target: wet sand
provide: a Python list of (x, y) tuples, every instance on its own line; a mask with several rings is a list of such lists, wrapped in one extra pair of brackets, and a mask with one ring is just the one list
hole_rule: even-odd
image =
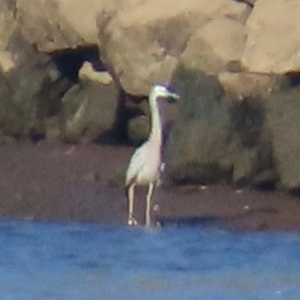
[[(117, 146), (60, 144), (61, 143), (46, 143), (34, 144), (22, 142), (13, 142), (0, 144), (0, 217), (15, 218), (31, 220), (97, 222), (105, 224), (114, 224), (126, 226), (127, 208), (127, 202), (124, 189), (121, 185), (123, 174), (127, 166), (133, 148)], [(239, 190), (233, 187), (225, 186), (181, 186), (171, 187), (161, 186), (154, 192), (154, 210), (152, 214), (153, 222), (158, 223), (162, 226), (196, 225), (218, 227), (246, 231), (279, 230), (300, 230), (300, 200), (285, 193), (273, 192), (261, 192), (247, 189)], [(136, 211), (136, 219), (142, 224), (144, 219), (145, 189), (139, 188), (137, 192)]]

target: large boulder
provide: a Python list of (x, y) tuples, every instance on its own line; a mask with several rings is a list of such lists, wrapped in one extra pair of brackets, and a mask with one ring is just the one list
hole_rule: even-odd
[(227, 104), (221, 101), (223, 94), (223, 90), (215, 77), (189, 71), (182, 68), (177, 71), (172, 82), (181, 96), (179, 111), (180, 113), (179, 119), (172, 131), (167, 146), (167, 167), (166, 172), (168, 177), (173, 181), (179, 183), (206, 183), (215, 182), (221, 180), (231, 181), (233, 165), (231, 160), (228, 160), (228, 142), (230, 139), (230, 125), (229, 112)]
[(82, 47), (97, 44), (97, 36), (96, 17), (98, 12), (102, 10), (104, 6), (108, 1), (106, 0), (46, 0), (16, 0), (16, 11), (21, 29), (23, 34), (31, 44), (36, 44), (39, 50), (45, 52), (52, 52), (64, 49)]
[(18, 19), (22, 33), (29, 43), (37, 45), (38, 51), (51, 52), (61, 49), (74, 48), (83, 43), (82, 40), (75, 30), (66, 22), (66, 17), (59, 15), (58, 2), (55, 0), (21, 0), (23, 1), (18, 1), (16, 6)]
[[(206, 72), (223, 70), (229, 62), (239, 60), (241, 56), (246, 37), (243, 25), (247, 18), (250, 11), (246, 4), (233, 1), (221, 0), (208, 1), (203, 0), (197, 1), (173, 2), (171, 9), (169, 0), (150, 0), (145, 1), (129, 0), (125, 1), (114, 1), (98, 15), (99, 42), (102, 58), (126, 92), (136, 95), (147, 95), (151, 84), (158, 82), (170, 82), (174, 71), (177, 67), (179, 62)], [(208, 69), (210, 65), (214, 66), (213, 70)], [(120, 5), (124, 8), (119, 9)]]
[(30, 136), (35, 139), (46, 135), (47, 127), (46, 120), (56, 114), (60, 110), (61, 96), (69, 87), (69, 83), (62, 78), (58, 70), (48, 55), (42, 53), (38, 53), (35, 48), (22, 39), (21, 35), (15, 32), (11, 38), (7, 47), (7, 51), (11, 54), (14, 59), (14, 63), (8, 70), (0, 69), (0, 128), (1, 134), (26, 137)]
[(252, 72), (269, 73), (275, 73), (279, 74), (300, 71), (300, 54), (299, 56), (300, 42), (299, 36), (300, 34), (300, 1), (275, 0), (260, 0), (255, 3), (254, 8), (246, 24), (248, 30), (248, 34), (246, 46), (242, 59), (242, 63), (245, 68)]
[(169, 181), (180, 183), (207, 183), (224, 181), (229, 182), (233, 181), (239, 184), (248, 184), (256, 186), (261, 186), (267, 184), (273, 184), (277, 178), (273, 167), (271, 140), (270, 133), (265, 127), (264, 105), (260, 99), (250, 98), (227, 97), (216, 76), (210, 76), (183, 68), (179, 68), (175, 73), (172, 82), (182, 96), (179, 109), (180, 115), (178, 120), (171, 133), (167, 146), (167, 165), (166, 174)]
[(181, 63), (191, 69), (203, 71), (208, 74), (217, 74), (230, 68), (230, 65), (234, 63), (239, 63), (243, 54), (246, 40), (246, 31), (243, 23), (244, 19), (241, 20), (224, 16), (213, 19), (202, 26), (192, 35), (188, 42), (185, 50), (181, 56)]
[(115, 131), (117, 124), (119, 109), (119, 90), (113, 82), (110, 76), (105, 72), (100, 73), (95, 71), (90, 70), (89, 72), (82, 70), (91, 68), (90, 64), (85, 63), (80, 72), (79, 84), (74, 85), (66, 94), (63, 98), (64, 124), (64, 138), (69, 141), (85, 143), (98, 140), (107, 141), (114, 139), (116, 135)]

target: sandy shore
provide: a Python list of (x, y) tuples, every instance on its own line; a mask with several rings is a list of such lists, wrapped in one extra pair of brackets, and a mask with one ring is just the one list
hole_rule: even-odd
[[(121, 182), (122, 174), (126, 168), (133, 149), (128, 147), (92, 145), (80, 145), (49, 143), (32, 144), (28, 143), (13, 142), (0, 145), (0, 216), (26, 219), (95, 222), (110, 224), (126, 225), (127, 203), (124, 189), (115, 182)], [(204, 187), (194, 186), (168, 187), (160, 186), (154, 194), (155, 210), (152, 215), (154, 223), (159, 222), (162, 226), (171, 225), (191, 225), (214, 226), (225, 228), (241, 230), (300, 230), (300, 200), (283, 193), (273, 192), (261, 192), (250, 190), (238, 190), (232, 187), (224, 186), (208, 186)], [(144, 189), (139, 188), (136, 209), (136, 219), (143, 224), (144, 216)]]

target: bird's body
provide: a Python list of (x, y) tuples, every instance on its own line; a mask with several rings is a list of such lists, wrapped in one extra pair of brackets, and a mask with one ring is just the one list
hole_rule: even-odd
[(149, 102), (151, 113), (151, 118), (152, 124), (149, 139), (140, 147), (135, 151), (131, 159), (127, 170), (125, 184), (128, 189), (129, 210), (128, 219), (128, 225), (136, 225), (137, 223), (133, 216), (134, 192), (135, 185), (148, 185), (148, 191), (146, 201), (146, 226), (150, 226), (151, 197), (153, 193), (154, 188), (158, 182), (160, 177), (161, 165), (162, 126), (162, 122), (159, 109), (158, 97), (164, 98), (169, 97), (178, 98), (178, 95), (170, 92), (164, 86), (156, 85), (151, 90), (149, 98)]
[[(161, 145), (157, 145), (155, 142), (148, 141), (145, 143), (135, 151), (130, 161), (129, 165), (134, 167), (129, 168), (127, 173), (126, 180), (126, 185), (130, 185), (133, 180), (135, 184), (140, 185), (147, 185), (151, 182), (155, 183), (159, 178), (160, 174), (161, 156)], [(147, 160), (151, 161), (151, 163), (147, 163)]]

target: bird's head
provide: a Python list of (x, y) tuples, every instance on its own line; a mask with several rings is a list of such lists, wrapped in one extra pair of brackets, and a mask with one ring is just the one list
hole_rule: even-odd
[(150, 97), (156, 99), (166, 99), (171, 102), (173, 99), (173, 101), (179, 99), (179, 95), (176, 93), (171, 91), (170, 89), (163, 85), (159, 84), (152, 86)]

